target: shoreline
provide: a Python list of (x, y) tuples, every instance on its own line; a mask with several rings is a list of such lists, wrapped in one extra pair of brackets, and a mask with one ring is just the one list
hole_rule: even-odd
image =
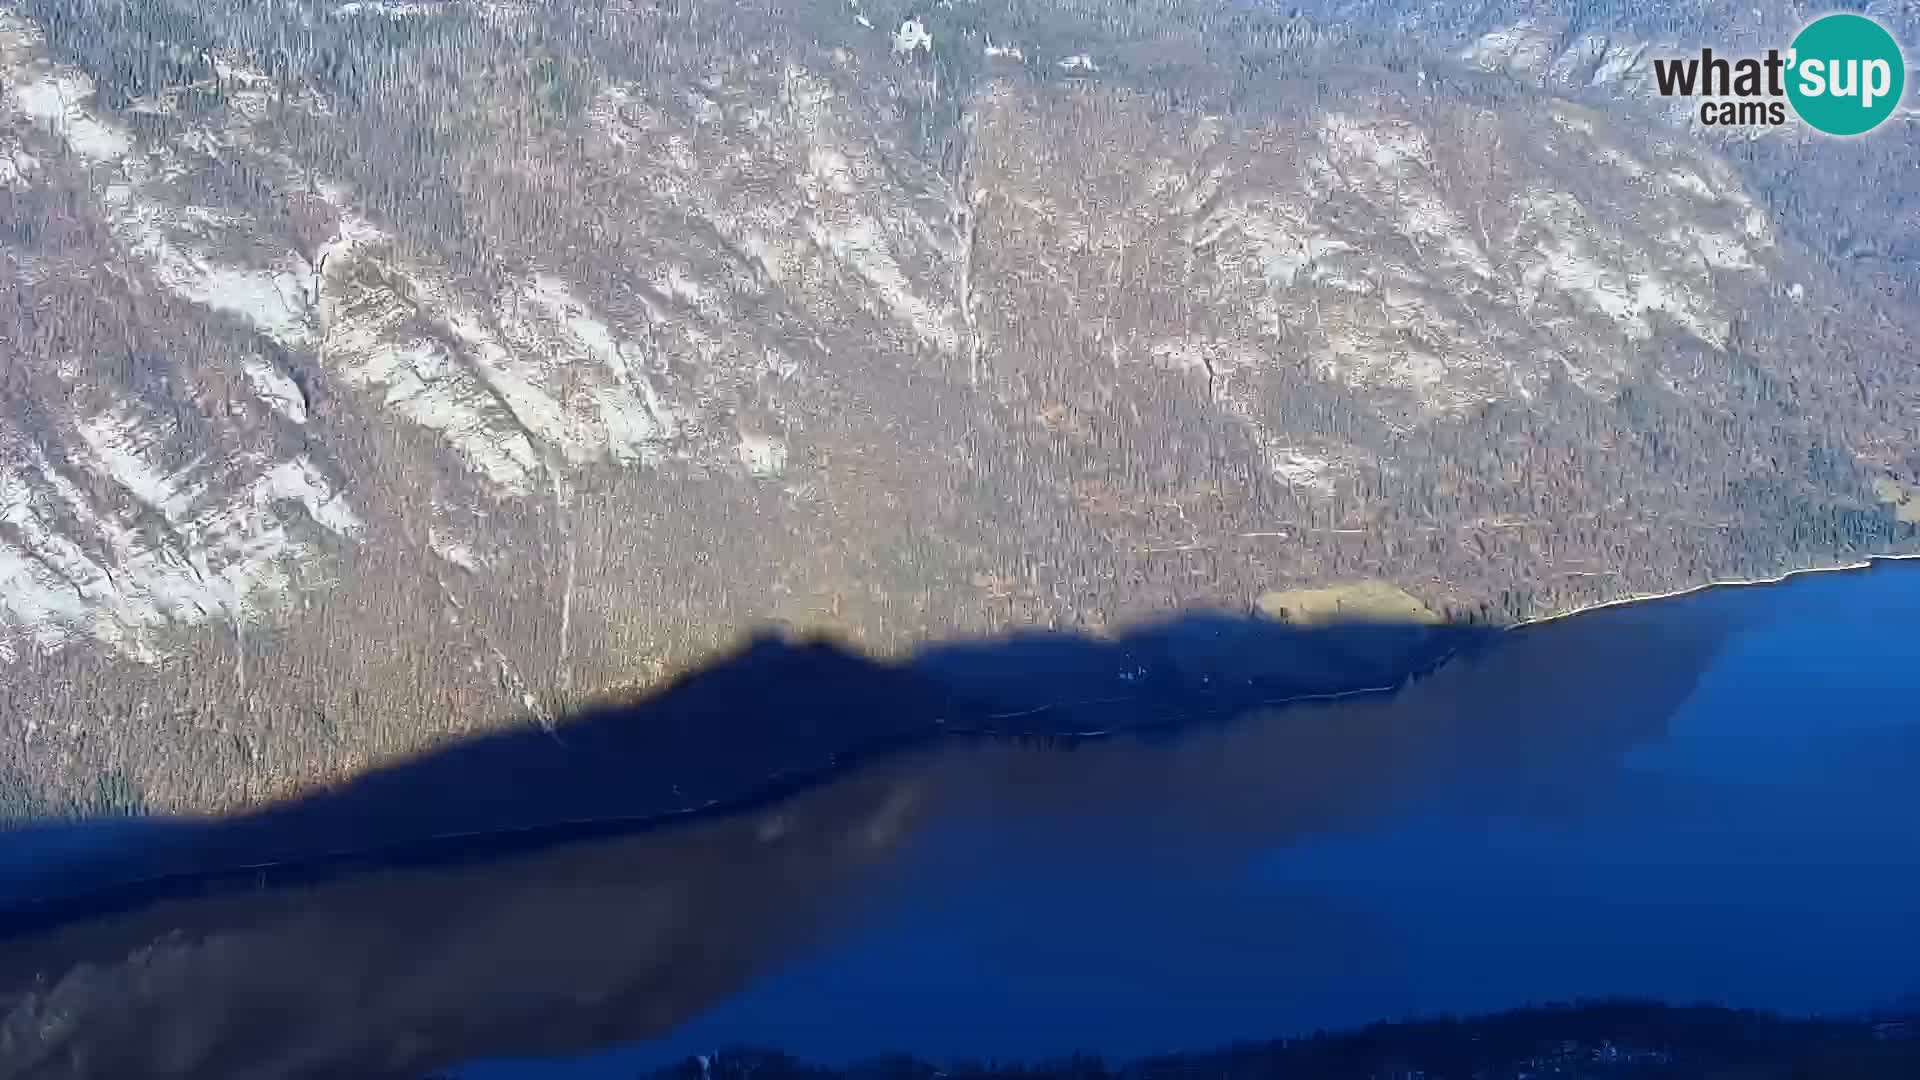
[(1847, 564), (1804, 567), (1785, 571), (1773, 577), (1754, 579), (1732, 579), (1718, 580), (1660, 593), (1636, 595), (1584, 606), (1545, 616), (1524, 620), (1502, 628), (1505, 633), (1543, 625), (1610, 608), (1683, 597), (1712, 590), (1784, 584), (1798, 577), (1832, 573), (1854, 573), (1871, 570), (1879, 563), (1920, 562), (1920, 553), (1906, 554), (1872, 554), (1859, 561)]
[[(0, 898), (0, 939), (14, 936), (22, 927), (50, 917), (46, 908), (78, 902), (85, 909), (141, 897), (163, 898), (169, 888), (246, 877), (272, 877), (282, 886), (347, 870), (351, 864), (365, 863), (390, 869), (496, 857), (520, 849), (664, 828), (760, 808), (892, 755), (922, 750), (946, 740), (1049, 738), (1073, 743), (1183, 727), (1209, 719), (1208, 714), (1273, 710), (1399, 693), (1414, 681), (1455, 661), (1460, 651), (1451, 648), (1374, 685), (1209, 704), (1200, 714), (1079, 730), (1024, 731), (991, 723), (1010, 717), (987, 716), (984, 723), (950, 725), (942, 718), (908, 735), (844, 749), (824, 768), (780, 771), (745, 792), (657, 812), (546, 821), (515, 826), (438, 833), (387, 843), (373, 842), (258, 858), (243, 857), (231, 864), (159, 873), (70, 892)], [(1505, 633), (1543, 625), (1608, 608), (1676, 598), (1717, 589), (1778, 585), (1804, 575), (1867, 571), (1882, 563), (1920, 563), (1920, 554), (1876, 554), (1849, 564), (1792, 569), (1768, 578), (1714, 581), (1657, 594), (1625, 597), (1489, 630), (1484, 645), (1497, 646)], [(154, 817), (137, 819), (142, 825), (218, 829), (233, 823), (220, 819)], [(99, 822), (55, 824), (54, 828), (90, 828)], [(1050, 705), (1013, 714), (1017, 717), (1049, 710)]]

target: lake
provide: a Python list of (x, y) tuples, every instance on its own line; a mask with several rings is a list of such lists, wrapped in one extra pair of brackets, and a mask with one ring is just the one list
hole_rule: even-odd
[(431, 1065), (476, 1078), (517, 1075), (614, 1076), (734, 1044), (763, 1045), (833, 1063), (904, 1049), (929, 1059), (1055, 1057), (1083, 1049), (1119, 1058), (1299, 1033), (1412, 1014), (1486, 1011), (1551, 1000), (1621, 994), (1805, 1012), (1859, 1011), (1920, 994), (1920, 563), (1883, 563), (1866, 572), (1827, 573), (1603, 609), (1503, 634), (1396, 692), (1258, 710), (1221, 722), (1058, 747), (964, 738), (880, 759), (779, 802), (681, 826), (426, 866), (377, 867), (283, 887), (181, 896), (0, 943), (0, 980), (91, 967), (69, 994), (0, 998), (16, 1033), (57, 1014), (111, 1072), (111, 1046), (154, 1063), (153, 1031), (166, 1031), (181, 1074), (232, 1072), (265, 1032), (311, 1061)]
[(852, 931), (812, 955), (772, 972), (659, 1045), (581, 1065), (582, 1075), (746, 1042), (833, 1062), (904, 1048), (927, 1057), (1040, 1058), (1087, 1050), (1128, 1057), (1423, 1013), (1483, 1011), (1586, 996), (1638, 995), (1794, 1011), (1866, 1009), (1920, 991), (1920, 567), (1909, 563), (1607, 609), (1536, 627), (1395, 697), (1296, 707), (1167, 743), (1104, 742), (1064, 753), (986, 746), (947, 766), (952, 796)]

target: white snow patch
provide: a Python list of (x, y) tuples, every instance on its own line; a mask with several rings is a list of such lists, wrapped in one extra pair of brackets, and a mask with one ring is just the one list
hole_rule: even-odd
[(786, 464), (788, 452), (785, 442), (776, 437), (747, 432), (743, 432), (736, 447), (736, 457), (756, 476), (770, 476), (778, 474)]
[(897, 55), (910, 55), (917, 51), (932, 52), (933, 38), (923, 23), (917, 18), (909, 18), (903, 22), (894, 35), (893, 52)]
[[(1708, 264), (1716, 268), (1747, 270), (1755, 269), (1757, 265), (1747, 245), (1734, 236), (1705, 229), (1692, 233), (1693, 243)], [(1674, 236), (1676, 242), (1682, 241), (1682, 237)]]
[(1546, 259), (1534, 264), (1527, 275), (1532, 279), (1583, 298), (1591, 306), (1617, 321), (1627, 323), (1644, 335), (1647, 328), (1637, 317), (1640, 310), (1631, 296), (1627, 273), (1605, 265), (1590, 256), (1582, 239), (1570, 234), (1558, 234), (1551, 237), (1542, 251)]
[(1706, 341), (1718, 344), (1725, 334), (1709, 319), (1710, 289), (1702, 268), (1719, 256), (1738, 268), (1746, 268), (1732, 250), (1699, 246), (1688, 238), (1707, 234), (1696, 226), (1655, 235), (1653, 247), (1633, 248), (1591, 226), (1580, 203), (1562, 192), (1530, 195), (1523, 204), (1526, 212), (1547, 227), (1534, 253), (1523, 257), (1522, 279), (1531, 289), (1549, 285), (1619, 323), (1629, 336), (1644, 340), (1652, 331), (1645, 315), (1660, 310)]
[(344, 381), (381, 390), (381, 405), (409, 421), (440, 434), (470, 468), (510, 495), (528, 495), (541, 468), (539, 455), (527, 435), (522, 432), (477, 379), (443, 344), (421, 336), (391, 342), (376, 336), (383, 326), (356, 326), (328, 339), (327, 352)]
[[(530, 494), (551, 450), (571, 465), (610, 460), (620, 464), (656, 462), (690, 421), (649, 379), (647, 350), (626, 338), (551, 274), (532, 274), (477, 302), (427, 268), (385, 264), (375, 250), (381, 235), (367, 227), (342, 240), (322, 259), (326, 280), (320, 315), (323, 360), (351, 384), (378, 389), (384, 406), (441, 435), (475, 471), (511, 495)], [(363, 258), (379, 269), (375, 274), (350, 274), (346, 268)]]
[(147, 443), (140, 419), (123, 413), (109, 412), (76, 422), (76, 429), (89, 449), (97, 469), (145, 506), (159, 512), (169, 522), (180, 522), (205, 489), (205, 485), (189, 486), (184, 478), (193, 468), (177, 473), (164, 472), (150, 464), (141, 453)]
[(802, 175), (801, 184), (811, 201), (818, 201), (823, 190), (829, 190), (840, 195), (851, 195), (857, 190), (851, 165), (844, 153), (830, 147), (815, 146), (808, 150), (808, 171)]
[(41, 519), (49, 509), (43, 496), (17, 471), (0, 467), (0, 522), (13, 527), (23, 547), (0, 538), (0, 629), (28, 632), (37, 644), (51, 647), (67, 640), (67, 624), (84, 622), (89, 614), (89, 587), (98, 588), (97, 575), (64, 573), (85, 555)]
[[(612, 332), (556, 278), (538, 275), (497, 299), (494, 315), (501, 334), (497, 338), (482, 319), (447, 296), (431, 306), (443, 313), (447, 327), (463, 342), (476, 370), (528, 430), (577, 465), (606, 458), (626, 463), (657, 458), (659, 441), (673, 434), (674, 415), (628, 357), (636, 348), (616, 341)], [(570, 393), (565, 388), (570, 382), (578, 388)]]
[(1608, 46), (1590, 81), (1590, 85), (1598, 87), (1622, 81), (1635, 70), (1647, 49), (1648, 45), (1627, 43)]
[(1510, 27), (1484, 34), (1461, 53), (1461, 59), (1487, 71), (1506, 70), (1537, 76), (1546, 70), (1553, 57), (1552, 38), (1528, 21), (1522, 21)]
[(1333, 484), (1328, 474), (1332, 464), (1327, 458), (1284, 447), (1271, 447), (1267, 450), (1269, 466), (1273, 474), (1290, 485), (1310, 488), (1329, 495), (1333, 492)]
[(480, 562), (472, 547), (468, 544), (451, 540), (436, 530), (429, 529), (429, 546), (436, 556), (459, 568), (472, 572), (479, 571)]
[(1082, 71), (1096, 74), (1100, 69), (1090, 55), (1082, 53), (1066, 57), (1058, 61), (1057, 66), (1067, 72)]
[(209, 258), (200, 231), (235, 227), (229, 215), (199, 207), (171, 207), (141, 196), (136, 185), (115, 185), (104, 197), (113, 230), (134, 255), (148, 263), (161, 287), (196, 304), (235, 316), (284, 347), (296, 350), (310, 349), (315, 342), (309, 307), (315, 289), (312, 268), (300, 254), (289, 251), (268, 267), (225, 266)]
[(95, 92), (91, 80), (80, 74), (60, 74), (13, 86), (12, 97), (16, 108), (64, 139), (74, 152), (96, 161), (118, 160), (130, 152), (133, 145), (130, 136), (91, 114), (84, 108)]
[(1402, 234), (1411, 238), (1439, 243), (1449, 256), (1444, 265), (1451, 269), (1463, 269), (1480, 278), (1492, 277), (1493, 270), (1487, 255), (1472, 238), (1464, 215), (1444, 201), (1436, 191), (1420, 186), (1409, 185), (1402, 188), (1397, 205), (1399, 212), (1398, 226)]
[(280, 500), (298, 501), (317, 524), (343, 537), (356, 537), (363, 531), (364, 524), (343, 495), (333, 492), (325, 477), (304, 456), (290, 461), (281, 462), (266, 473), (254, 488), (255, 502), (264, 505)]
[[(102, 512), (64, 469), (34, 447), (31, 470), (0, 468), (0, 522), (10, 526), (8, 538), (0, 541), (0, 640), (22, 639), (42, 649), (56, 648), (77, 637), (93, 638), (142, 663), (158, 660), (168, 628), (236, 618), (281, 603), (294, 584), (294, 569), (312, 558), (310, 548), (290, 534), (276, 507), (279, 502), (299, 501), (322, 526), (349, 534), (359, 530), (358, 518), (305, 459), (281, 463), (233, 488), (229, 497), (209, 502), (177, 480), (163, 476), (126, 443), (131, 427), (123, 417), (97, 418), (86, 426), (103, 446), (92, 465), (168, 517), (166, 529), (135, 528), (117, 512)], [(228, 469), (247, 469), (250, 462), (227, 462)]]
[(1308, 224), (1296, 207), (1284, 205), (1223, 206), (1208, 222), (1203, 243), (1209, 244), (1230, 232), (1237, 233), (1252, 243), (1260, 272), (1269, 285), (1294, 286), (1319, 260), (1353, 250), (1353, 245), (1341, 239), (1324, 235)]
[(895, 260), (877, 224), (865, 215), (853, 215), (848, 221), (836, 227), (811, 218), (806, 223), (807, 231), (817, 245), (850, 266), (876, 293), (888, 310), (923, 340), (950, 354), (958, 349), (958, 334), (945, 308), (937, 310), (930, 302), (914, 293), (911, 282)]
[(297, 424), (304, 424), (309, 419), (306, 400), (297, 383), (288, 375), (262, 360), (248, 360), (242, 368), (258, 397), (276, 412)]
[(656, 282), (665, 293), (698, 309), (704, 309), (709, 305), (710, 290), (681, 266), (669, 265), (664, 274)]
[[(356, 277), (335, 283), (373, 237), (364, 234), (338, 247), (323, 268), (329, 284), (320, 308), (324, 330), (321, 359), (348, 384), (379, 390), (383, 407), (441, 436), (470, 468), (510, 495), (529, 494), (540, 469), (540, 456), (525, 433), (463, 361), (441, 341), (424, 333), (418, 322), (423, 312), (393, 287)], [(396, 275), (404, 288), (413, 282), (403, 274)]]
[(1665, 178), (1676, 187), (1701, 199), (1712, 201), (1719, 199), (1717, 194), (1698, 174), (1683, 168), (1675, 168), (1665, 173)]
[(133, 252), (149, 260), (161, 285), (185, 298), (209, 308), (237, 316), (279, 344), (292, 349), (307, 349), (314, 343), (307, 310), (311, 276), (303, 264), (289, 261), (275, 269), (229, 267), (210, 262), (199, 252), (174, 244), (156, 227), (136, 240)]
[(30, 176), (39, 171), (40, 163), (36, 157), (6, 139), (0, 138), (0, 186), (20, 190), (30, 185)]
[(1399, 174), (1409, 165), (1428, 165), (1431, 161), (1431, 147), (1423, 132), (1410, 123), (1394, 121), (1375, 123), (1366, 122), (1336, 111), (1327, 113), (1322, 120), (1321, 141), (1352, 164), (1369, 164), (1384, 173)]

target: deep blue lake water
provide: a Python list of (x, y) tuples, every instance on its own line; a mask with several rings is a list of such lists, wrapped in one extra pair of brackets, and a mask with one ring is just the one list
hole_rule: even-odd
[[(1594, 995), (1638, 995), (1797, 1011), (1858, 1011), (1920, 991), (1920, 568), (1911, 563), (1608, 609), (1523, 630), (1485, 654), (1460, 661), (1394, 697), (1300, 706), (1165, 740), (1119, 740), (1062, 752), (986, 744), (917, 765), (939, 796), (898, 860), (849, 900), (833, 928), (661, 1040), (556, 1066), (554, 1075), (605, 1076), (734, 1044), (771, 1045), (814, 1060), (842, 1061), (902, 1048), (930, 1058), (1056, 1056), (1084, 1049), (1124, 1057), (1419, 1014), (1490, 1010)], [(462, 1075), (503, 1075), (497, 1062)]]

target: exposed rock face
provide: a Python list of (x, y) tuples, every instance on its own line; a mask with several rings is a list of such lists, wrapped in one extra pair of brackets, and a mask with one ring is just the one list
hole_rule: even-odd
[(1270, 55), (1301, 35), (1213, 39), (1167, 12), (1152, 51), (1133, 30), (1025, 5), (997, 13), (803, 5), (720, 13), (605, 3), (568, 14), (503, 3), (153, 6), (0, 3), (0, 656), (7, 694), (0, 763), (48, 799), (84, 798), (105, 775), (171, 807), (249, 801), (480, 725), (552, 719), (584, 698), (648, 683), (763, 618), (823, 627), (877, 647), (1038, 622), (1099, 626), (1177, 602), (1244, 604), (1267, 589), (1390, 580), (1436, 610), (1519, 614), (1905, 543), (1875, 494), (1913, 481), (1917, 388), (1906, 324), (1809, 251), (1723, 148), (1575, 91), (1629, 85), (1652, 39), (1522, 25), (1432, 30), (1432, 66), (1388, 71), (1325, 49), (1239, 85), (1180, 49)]

